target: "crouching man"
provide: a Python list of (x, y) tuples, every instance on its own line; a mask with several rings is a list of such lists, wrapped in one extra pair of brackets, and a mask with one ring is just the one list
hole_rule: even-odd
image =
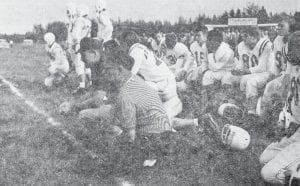
[[(300, 83), (300, 32), (294, 32), (291, 36), (288, 42), (288, 50), (287, 54), (291, 68), (290, 75), (291, 75), (289, 92), (288, 96), (286, 100), (285, 107), (279, 117), (279, 124), (283, 126), (287, 130), (287, 135), (278, 142), (273, 143), (268, 146), (264, 151), (260, 157), (260, 163), (264, 165), (261, 171), (262, 176), (265, 181), (274, 184), (285, 184), (287, 175), (292, 177), (298, 173), (298, 179), (300, 178), (299, 175), (298, 165), (300, 164), (300, 127), (299, 129), (300, 120), (299, 89)], [(290, 131), (292, 127), (294, 130)]]
[(246, 105), (248, 109), (248, 113), (251, 114), (257, 115), (256, 108), (259, 92), (260, 89), (264, 88), (267, 83), (272, 77), (271, 69), (272, 65), (272, 61), (270, 61), (270, 57), (272, 50), (272, 44), (269, 39), (265, 38), (261, 38), (259, 31), (256, 27), (249, 27), (251, 28), (244, 29), (242, 33), (243, 35), (243, 41), (237, 46), (236, 53), (236, 61), (237, 65), (236, 69), (231, 72), (236, 77), (234, 81), (240, 82), (240, 90), (245, 92), (247, 100), (246, 101)]
[(97, 123), (110, 120), (110, 114), (112, 106), (109, 102), (105, 91), (102, 90), (103, 81), (99, 78), (103, 60), (103, 52), (101, 43), (99, 40), (85, 37), (81, 40), (80, 45), (80, 49), (79, 51), (82, 57), (83, 62), (84, 62), (86, 67), (91, 68), (93, 75), (92, 77), (93, 85), (92, 89), (84, 95), (74, 98), (70, 101), (67, 101), (61, 104), (59, 109), (61, 114), (68, 114), (72, 112), (78, 112), (80, 120), (89, 123)]
[(48, 69), (49, 75), (45, 80), (44, 83), (46, 87), (51, 87), (55, 84), (58, 84), (62, 82), (66, 75), (69, 71), (69, 65), (66, 54), (62, 48), (59, 44), (55, 42), (55, 36), (54, 34), (49, 32), (44, 35), (44, 39), (46, 43), (46, 44), (45, 48), (50, 58), (50, 65)]

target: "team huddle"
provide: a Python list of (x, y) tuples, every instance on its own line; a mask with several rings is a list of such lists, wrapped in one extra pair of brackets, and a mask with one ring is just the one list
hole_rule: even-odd
[[(63, 47), (56, 40), (55, 33), (47, 33), (43, 36), (46, 43), (46, 50), (50, 57), (49, 75), (44, 82), (46, 87), (53, 87), (64, 83), (73, 66), (78, 77), (78, 86), (73, 92), (74, 98), (61, 104), (58, 109), (62, 115), (77, 111), (80, 121), (90, 124), (100, 123), (121, 142), (128, 142), (134, 144), (139, 141), (146, 146), (151, 146), (148, 159), (159, 159), (162, 154), (157, 148), (170, 148), (177, 143), (172, 138), (180, 129), (187, 128), (197, 132), (214, 132), (224, 144), (234, 149), (243, 150), (250, 145), (250, 134), (241, 127), (227, 124), (223, 125), (215, 121), (214, 113), (231, 121), (245, 117), (253, 117), (258, 118), (265, 117), (267, 112), (275, 108), (274, 101), (280, 102), (284, 107), (278, 116), (279, 120), (278, 126), (285, 130), (300, 124), (300, 112), (298, 86), (300, 85), (300, 32), (291, 30), (291, 21), (283, 19), (278, 25), (277, 36), (275, 40), (271, 41), (268, 36), (263, 35), (257, 27), (242, 28), (239, 36), (241, 40), (234, 48), (226, 41), (221, 31), (217, 29), (209, 30), (203, 25), (196, 25), (193, 31), (194, 37), (189, 47), (178, 41), (178, 36), (174, 33), (157, 33), (156, 38), (148, 38), (145, 43), (138, 34), (131, 30), (125, 31), (113, 38), (113, 26), (108, 14), (106, 5), (104, 1), (98, 1), (95, 7), (96, 23), (90, 20), (88, 7), (84, 5), (69, 4), (66, 9), (68, 20), (67, 26), (68, 30), (67, 47)], [(274, 184), (292, 183), (294, 177), (300, 179), (300, 130), (297, 126), (292, 134), (284, 136), (280, 141), (272, 143), (265, 149), (260, 158), (260, 162), (263, 166), (261, 173), (264, 180)], [(185, 106), (182, 100), (182, 96), (192, 92), (198, 98), (201, 109), (193, 111), (192, 118), (182, 118), (182, 111)], [(223, 91), (224, 99), (215, 106), (208, 103), (215, 103), (213, 93), (219, 90)], [(244, 97), (244, 103), (238, 104), (235, 98), (237, 91)]]

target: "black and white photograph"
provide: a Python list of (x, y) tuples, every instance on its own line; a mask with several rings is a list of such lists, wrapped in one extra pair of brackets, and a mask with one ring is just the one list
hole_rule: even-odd
[(240, 186), (248, 185), (261, 186), (281, 185), (288, 186), (300, 186), (300, 0), (63, 0), (1, 0), (0, 5), (0, 185), (99, 186)]

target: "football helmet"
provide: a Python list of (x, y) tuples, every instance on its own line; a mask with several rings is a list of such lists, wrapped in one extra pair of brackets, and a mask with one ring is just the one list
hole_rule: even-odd
[(76, 4), (72, 3), (68, 3), (70, 4), (67, 4), (66, 11), (67, 16), (71, 22), (75, 21), (77, 15), (76, 8)]
[(55, 35), (53, 33), (49, 32), (44, 35), (44, 40), (48, 46), (51, 46), (55, 41)]
[(98, 0), (95, 6), (96, 12), (98, 14), (99, 14), (103, 11), (105, 11), (107, 7), (106, 2), (105, 0)]
[(250, 142), (250, 137), (249, 133), (245, 130), (239, 127), (227, 124), (222, 128), (221, 136), (222, 142), (227, 145), (228, 145), (232, 148), (238, 150), (244, 150), (249, 146)]

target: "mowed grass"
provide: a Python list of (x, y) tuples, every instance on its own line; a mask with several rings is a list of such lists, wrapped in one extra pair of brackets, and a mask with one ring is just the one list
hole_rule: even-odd
[[(106, 185), (113, 185), (116, 177), (120, 177), (131, 180), (137, 185), (263, 185), (260, 175), (259, 155), (270, 141), (267, 137), (268, 128), (263, 125), (272, 125), (261, 121), (258, 125), (255, 120), (246, 121), (242, 126), (246, 126), (252, 138), (252, 142), (246, 151), (234, 151), (220, 144), (219, 140), (203, 134), (199, 134), (191, 130), (180, 131), (178, 143), (174, 152), (150, 169), (134, 165), (124, 165), (115, 163), (111, 158), (108, 135), (103, 134), (100, 127), (94, 125), (92, 130), (85, 127), (85, 125), (79, 122), (76, 115), (66, 116), (59, 115), (57, 110), (60, 103), (71, 98), (71, 90), (75, 86), (73, 78), (68, 83), (53, 90), (46, 90), (43, 86), (44, 79), (47, 75), (48, 60), (43, 45), (35, 45), (31, 47), (24, 47), (17, 45), (13, 48), (0, 50), (0, 74), (10, 81), (24, 93), (25, 97), (50, 114), (57, 120), (61, 122), (61, 126), (54, 127), (47, 123), (44, 117), (35, 113), (20, 99), (11, 93), (10, 89), (4, 85), (0, 86), (0, 185)], [(104, 163), (90, 158), (61, 134), (63, 130), (67, 130), (86, 148), (104, 157)], [(123, 154), (119, 150), (117, 154)]]

